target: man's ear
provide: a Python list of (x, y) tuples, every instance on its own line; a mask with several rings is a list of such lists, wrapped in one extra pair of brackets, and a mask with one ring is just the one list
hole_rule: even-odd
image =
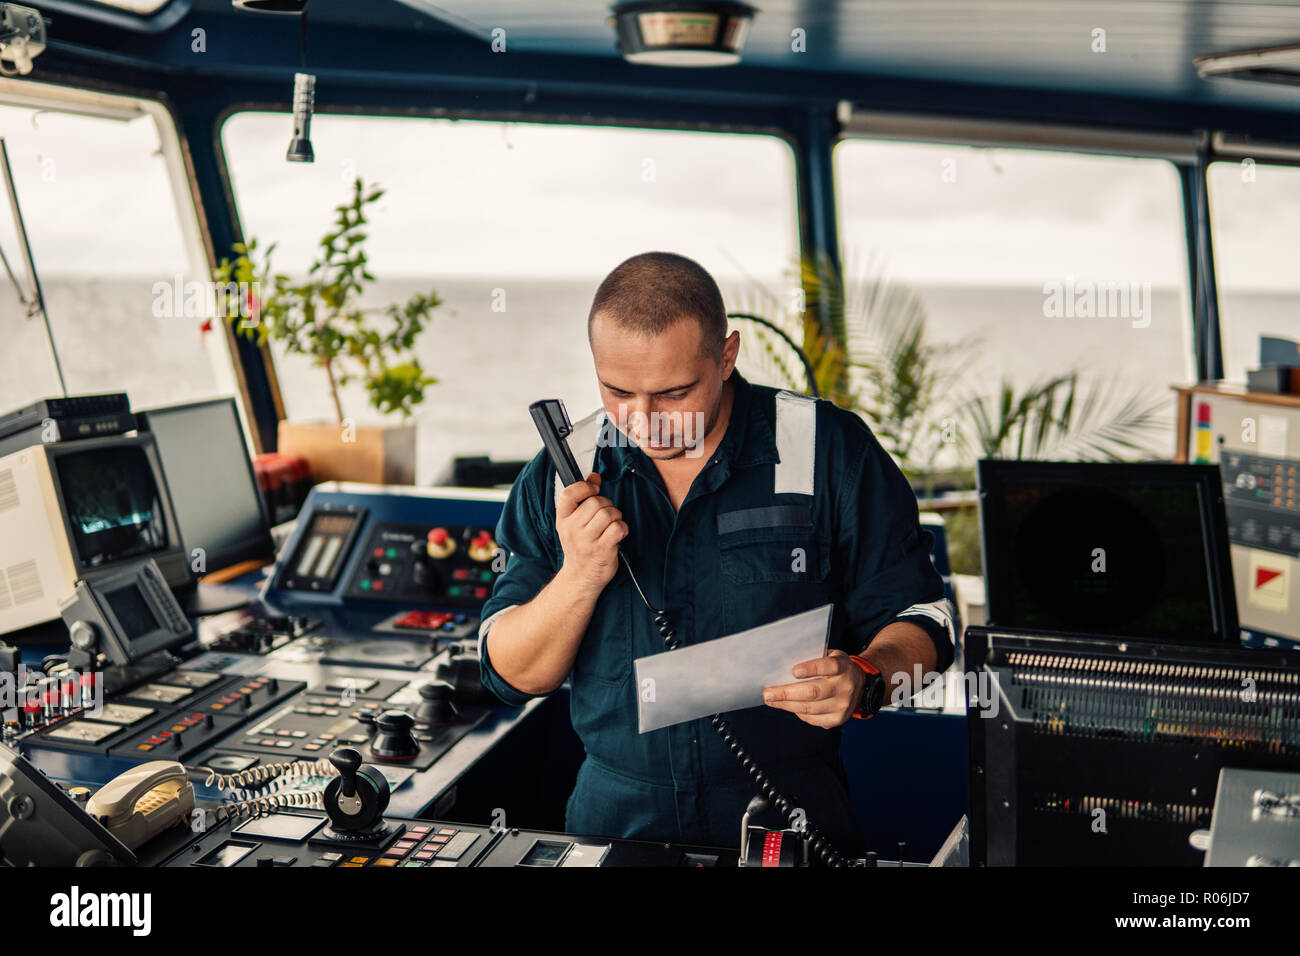
[(739, 331), (732, 331), (724, 342), (722, 353), (722, 376), (724, 381), (728, 379), (735, 367), (738, 356), (740, 345)]

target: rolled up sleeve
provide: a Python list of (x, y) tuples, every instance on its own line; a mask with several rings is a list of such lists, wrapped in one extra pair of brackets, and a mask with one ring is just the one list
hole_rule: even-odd
[(942, 579), (931, 562), (932, 535), (920, 526), (916, 497), (902, 472), (868, 429), (866, 447), (853, 463), (847, 464), (840, 489), (839, 515), (841, 521), (837, 544), (844, 573), (842, 582), (850, 641), (860, 654), (880, 630), (894, 621), (906, 621), (923, 628), (936, 649), (939, 673), (951, 665), (954, 655), (953, 613), (950, 603), (944, 597)]
[(524, 693), (511, 685), (497, 672), (490, 660), (487, 645), (487, 636), (495, 620), (508, 610), (531, 601), (554, 576), (559, 567), (552, 541), (553, 524), (545, 520), (539, 503), (538, 488), (549, 480), (550, 469), (543, 455), (539, 455), (524, 468), (512, 488), (496, 528), (495, 539), (507, 556), (506, 570), (494, 581), (493, 591), (482, 608), (479, 635), (481, 678), (484, 685), (507, 705), (520, 706), (536, 695)]

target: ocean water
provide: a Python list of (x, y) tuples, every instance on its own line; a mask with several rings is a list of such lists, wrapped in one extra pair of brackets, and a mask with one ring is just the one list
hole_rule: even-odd
[[(438, 378), (414, 419), (419, 431), (418, 482), (438, 481), (454, 455), (485, 454), (500, 458), (527, 458), (540, 447), (526, 407), (541, 397), (561, 397), (575, 419), (599, 404), (585, 328), (587, 310), (599, 278), (515, 279), (510, 278), (382, 279), (371, 288), (366, 304), (379, 307), (431, 288), (445, 300), (416, 347), (425, 370)], [(1149, 322), (1131, 317), (1047, 318), (1041, 287), (924, 286), (914, 289), (924, 303), (930, 341), (955, 345), (951, 358), (964, 360), (966, 373), (945, 398), (993, 395), (1004, 378), (1020, 386), (1076, 368), (1090, 381), (1115, 379), (1122, 389), (1145, 390), (1166, 399), (1170, 424), (1151, 452), (1168, 456), (1174, 448), (1172, 385), (1191, 381), (1190, 332), (1185, 296), (1175, 289), (1152, 290)], [(155, 282), (173, 283), (171, 277), (75, 279), (55, 276), (44, 281), (51, 322), (70, 392), (127, 391), (135, 408), (233, 393), (234, 381), (218, 332), (201, 332), (202, 318), (182, 315), (155, 316)], [(59, 391), (41, 321), (25, 318), (12, 296), (0, 300), (0, 407), (9, 408)], [(1222, 298), (1228, 377), (1242, 378), (1244, 367), (1256, 365), (1259, 333), (1300, 335), (1300, 295), (1226, 293)], [(275, 347), (277, 371), (289, 418), (302, 421), (334, 419), (324, 370)], [(359, 385), (350, 385), (341, 395), (345, 413), (362, 425), (382, 422)], [(752, 380), (781, 385), (757, 350), (743, 349), (740, 368)], [(751, 285), (722, 282), (730, 308), (754, 301)], [(755, 342), (751, 325), (742, 328), (742, 342)]]

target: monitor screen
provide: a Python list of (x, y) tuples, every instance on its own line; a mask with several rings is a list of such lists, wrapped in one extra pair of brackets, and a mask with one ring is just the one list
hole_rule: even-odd
[(107, 593), (105, 597), (114, 615), (129, 641), (158, 631), (162, 626), (153, 612), (137, 584), (133, 583)]
[(196, 548), (203, 548), (205, 571), (213, 571), (247, 559), (271, 557), (273, 548), (259, 490), (234, 399), (221, 399), (152, 410), (143, 413), (144, 426), (152, 433), (161, 459), (183, 543), (191, 556)]
[(982, 463), (981, 478), (989, 620), (997, 626), (1046, 631), (1185, 642), (1225, 639), (1223, 578), (1227, 568), (1226, 544), (1213, 526), (1213, 487), (1200, 475), (1177, 471), (1187, 467), (1142, 465), (1126, 475), (1121, 465), (996, 462)]
[(143, 445), (127, 442), (107, 445), (59, 456), (56, 468), (66, 514), (80, 560), (85, 567), (101, 567), (123, 559), (152, 554), (169, 548), (166, 516), (154, 470)]

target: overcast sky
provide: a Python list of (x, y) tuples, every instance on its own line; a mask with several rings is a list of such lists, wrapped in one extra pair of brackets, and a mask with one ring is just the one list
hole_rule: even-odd
[[(229, 121), (223, 135), (246, 232), (280, 241), (279, 265), (293, 269), (304, 263), (355, 173), (390, 190), (374, 214), (370, 255), (380, 275), (505, 276), (598, 276), (635, 251), (664, 247), (696, 258), (722, 278), (779, 277), (797, 254), (792, 153), (773, 137), (409, 119), (318, 116), (312, 125), (315, 165), (284, 162), (291, 125), (286, 115), (243, 114)], [(1160, 162), (1069, 155), (856, 141), (839, 146), (836, 157), (841, 237), (848, 262), (882, 262), (894, 276), (918, 281), (1036, 285), (1066, 276), (1146, 280), (1158, 286), (1185, 282), (1180, 200), (1173, 168)], [(7, 143), (40, 270), (45, 274), (168, 274), (184, 266), (183, 243), (152, 120), (115, 121), (0, 106), (0, 131)], [(1224, 287), (1300, 288), (1300, 170), (1259, 166), (1249, 182), (1234, 163), (1214, 171), (1217, 258)], [(13, 250), (10, 223), (2, 223), (0, 241)]]

